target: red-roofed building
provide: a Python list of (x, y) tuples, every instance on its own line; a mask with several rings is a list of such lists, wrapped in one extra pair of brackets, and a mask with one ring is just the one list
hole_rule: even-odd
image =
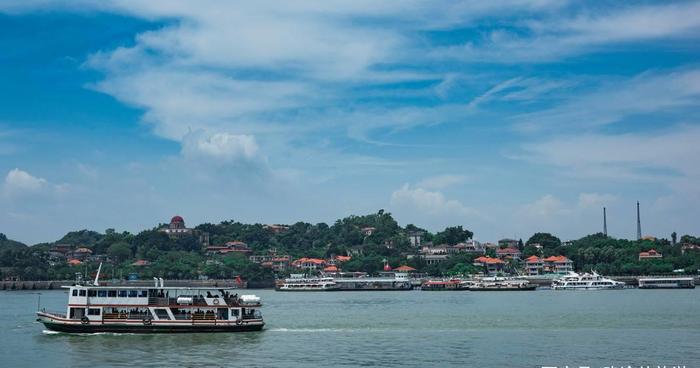
[(80, 260), (76, 259), (70, 259), (66, 262), (70, 265), (73, 266), (81, 265), (83, 263)]
[(495, 274), (503, 271), (503, 269), (505, 262), (500, 259), (496, 258), (492, 258), (487, 256), (482, 256), (474, 259), (473, 264), (476, 266), (480, 266), (484, 267), (487, 274)]
[(352, 257), (350, 256), (337, 256), (335, 257), (336, 261), (341, 262), (345, 262), (350, 261)]
[(138, 267), (149, 266), (150, 264), (150, 262), (146, 260), (137, 260), (130, 265)]
[(402, 266), (395, 268), (394, 271), (399, 272), (414, 272), (417, 270), (414, 268), (406, 265), (402, 265)]
[(528, 276), (534, 276), (542, 274), (544, 269), (544, 262), (542, 258), (541, 258), (534, 255), (529, 257), (525, 261), (525, 271)]
[(248, 248), (247, 244), (243, 242), (239, 241), (231, 241), (226, 243), (222, 246), (210, 246), (206, 247), (207, 253), (212, 254), (225, 254), (234, 253), (247, 254), (253, 251)]
[(565, 274), (573, 271), (573, 261), (564, 256), (551, 256), (543, 259), (544, 265), (543, 269), (543, 273), (548, 274)]
[(337, 266), (333, 265), (329, 265), (323, 269), (324, 272), (331, 273), (339, 272), (339, 270)]
[(520, 259), (522, 253), (521, 252), (518, 248), (512, 247), (505, 247), (507, 248), (502, 248), (496, 249), (496, 253), (498, 257), (502, 259), (505, 258)]
[(292, 266), (298, 269), (316, 270), (324, 268), (326, 265), (326, 261), (322, 259), (314, 258), (308, 258), (304, 257), (294, 261), (292, 264)]
[(80, 247), (70, 252), (69, 257), (73, 259), (77, 259), (78, 260), (83, 261), (89, 258), (92, 254), (92, 250), (84, 247)]
[(640, 252), (639, 255), (639, 260), (652, 259), (659, 259), (663, 258), (663, 255), (655, 250), (656, 249), (652, 249), (646, 252)]

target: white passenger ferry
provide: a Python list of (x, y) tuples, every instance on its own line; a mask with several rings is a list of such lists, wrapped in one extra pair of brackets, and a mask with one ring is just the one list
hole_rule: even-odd
[(593, 290), (616, 289), (622, 289), (626, 285), (622, 282), (617, 281), (601, 276), (595, 272), (580, 274), (573, 272), (569, 272), (569, 273), (560, 278), (553, 280), (551, 287), (554, 290)]
[(292, 274), (291, 277), (284, 280), (276, 284), (276, 290), (281, 291), (333, 291), (338, 290), (339, 286), (332, 277), (305, 277), (304, 275)]
[(692, 277), (644, 277), (638, 279), (638, 287), (641, 289), (680, 289), (684, 288), (689, 289), (695, 289), (695, 279)]
[(44, 324), (48, 330), (73, 333), (117, 332), (139, 333), (176, 332), (231, 332), (258, 331), (263, 328), (264, 322), (259, 310), (262, 306), (259, 297), (252, 295), (238, 295), (236, 289), (177, 287), (164, 287), (162, 279), (156, 279), (155, 286), (148, 287), (81, 285), (67, 286), (69, 292), (68, 305), (65, 314), (43, 310), (37, 312), (38, 321)]

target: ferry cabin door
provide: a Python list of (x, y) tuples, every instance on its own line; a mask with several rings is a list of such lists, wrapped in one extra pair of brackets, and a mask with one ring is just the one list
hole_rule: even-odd
[(81, 319), (84, 315), (85, 317), (85, 309), (83, 308), (70, 308), (69, 318), (72, 319)]
[(217, 319), (220, 320), (228, 320), (229, 318), (229, 309), (227, 308), (218, 308), (217, 311)]

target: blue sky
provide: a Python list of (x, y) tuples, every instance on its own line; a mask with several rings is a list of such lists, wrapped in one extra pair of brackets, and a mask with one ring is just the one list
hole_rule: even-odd
[(602, 206), (608, 207), (610, 235), (625, 238), (635, 237), (635, 201), (640, 200), (644, 233), (669, 238), (671, 232), (699, 234), (697, 219), (700, 206), (700, 63), (700, 2), (592, 2), (558, 1), (445, 2), (417, 1), (234, 2), (5, 0), (0, 5), (0, 232), (29, 243), (55, 240), (67, 231), (85, 228), (139, 231), (180, 214), (191, 224), (229, 219), (261, 223), (330, 222), (341, 217), (387, 209), (404, 225), (411, 222), (435, 231), (449, 225), (464, 225), (484, 242), (506, 237), (526, 238), (536, 231), (548, 231), (568, 240), (601, 230)]

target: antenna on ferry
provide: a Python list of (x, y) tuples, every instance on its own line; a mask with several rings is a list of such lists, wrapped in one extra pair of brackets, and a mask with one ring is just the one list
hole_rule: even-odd
[(99, 281), (100, 271), (101, 273), (102, 261), (99, 265), (97, 273), (95, 279), (93, 283), (94, 286), (99, 286)]
[(158, 285), (158, 278), (154, 277), (153, 276), (154, 283), (154, 287), (156, 287), (157, 289)]
[(163, 278), (159, 278), (160, 283), (160, 287), (164, 287), (164, 280)]

